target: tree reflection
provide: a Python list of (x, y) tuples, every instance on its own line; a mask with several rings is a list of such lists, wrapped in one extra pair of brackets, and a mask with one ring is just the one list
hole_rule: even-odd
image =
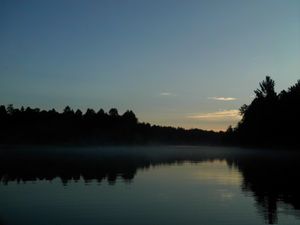
[(252, 193), (257, 203), (258, 208), (270, 225), (277, 223), (278, 205), (281, 203), (287, 204), (297, 210), (300, 210), (300, 194), (299, 196), (300, 185), (298, 181), (298, 171), (300, 171), (299, 154), (293, 152), (289, 157), (289, 153), (278, 152), (274, 153), (268, 152), (267, 153), (257, 154), (246, 158), (242, 157), (229, 160), (229, 163), (233, 163), (241, 172), (244, 178), (242, 187), (243, 191)]
[(130, 184), (139, 170), (166, 164), (179, 164), (185, 162), (200, 162), (214, 160), (226, 160), (229, 166), (237, 168), (243, 176), (242, 189), (245, 193), (251, 193), (255, 199), (259, 213), (263, 215), (267, 223), (274, 224), (278, 221), (278, 205), (280, 204), (287, 208), (291, 206), (294, 210), (287, 213), (292, 213), (296, 216), (300, 216), (300, 194), (299, 196), (300, 185), (298, 182), (298, 171), (300, 171), (300, 154), (296, 152), (266, 151), (259, 151), (242, 149), (204, 148), (209, 150), (200, 150), (196, 148), (181, 148), (171, 147), (157, 148), (153, 147), (133, 148), (120, 148), (103, 148), (95, 149), (91, 148), (63, 149), (8, 149), (0, 150), (0, 180), (2, 184), (6, 185), (12, 182), (23, 182), (43, 180), (51, 181), (56, 178), (60, 178), (63, 184), (67, 186), (70, 181), (78, 181), (82, 179), (87, 183), (94, 181), (101, 182), (105, 181), (112, 185), (116, 184), (117, 180), (120, 179)]

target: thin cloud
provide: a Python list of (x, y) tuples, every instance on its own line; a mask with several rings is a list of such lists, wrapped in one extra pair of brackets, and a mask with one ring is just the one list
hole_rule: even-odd
[(241, 119), (241, 116), (239, 110), (235, 109), (231, 109), (233, 110), (227, 110), (219, 111), (215, 112), (203, 113), (192, 115), (186, 116), (191, 119), (196, 119), (204, 121), (237, 121)]
[(210, 97), (207, 99), (211, 99), (221, 101), (233, 101), (237, 100), (237, 98), (231, 97)]
[(162, 96), (176, 96), (176, 94), (168, 92), (163, 92), (159, 94)]

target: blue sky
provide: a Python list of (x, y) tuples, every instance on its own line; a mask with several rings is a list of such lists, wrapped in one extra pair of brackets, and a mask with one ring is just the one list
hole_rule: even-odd
[(63, 109), (65, 105), (84, 110), (89, 107), (96, 109), (116, 107), (121, 113), (128, 109), (134, 110), (140, 120), (157, 124), (218, 130), (227, 128), (229, 124), (235, 124), (238, 119), (237, 110), (242, 104), (251, 102), (253, 91), (266, 75), (270, 75), (276, 82), (277, 91), (285, 89), (300, 79), (300, 0), (209, 1), (143, 0), (75, 1), (26, 1), (0, 0), (0, 104), (23, 105), (48, 109), (52, 108)]

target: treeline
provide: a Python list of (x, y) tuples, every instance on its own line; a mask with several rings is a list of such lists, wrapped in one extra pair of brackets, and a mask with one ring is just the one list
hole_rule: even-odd
[(230, 127), (227, 131), (227, 141), (243, 145), (274, 147), (285, 147), (289, 146), (296, 147), (300, 147), (300, 80), (294, 85), (285, 90), (281, 91), (278, 95), (275, 91), (275, 82), (268, 75), (259, 85), (260, 87), (254, 91), (255, 97), (249, 105), (244, 105), (239, 109), (243, 119), (238, 123), (237, 127), (233, 129)]
[(188, 130), (181, 128), (166, 127), (153, 125), (139, 122), (137, 118), (133, 112), (128, 110), (120, 116), (116, 108), (111, 108), (107, 114), (102, 108), (97, 113), (92, 109), (88, 109), (84, 114), (80, 109), (74, 110), (67, 106), (62, 113), (58, 112), (54, 109), (48, 111), (37, 108), (23, 107), (19, 108), (15, 108), (11, 105), (6, 106), (0, 105), (0, 143), (5, 144), (101, 144), (105, 145), (138, 144), (214, 144), (221, 143), (221, 135), (223, 132), (218, 133), (211, 131), (206, 131), (198, 129), (192, 129)]
[(255, 96), (252, 102), (248, 105), (243, 105), (240, 109), (242, 119), (235, 128), (229, 127), (226, 133), (222, 132), (207, 131), (199, 129), (186, 129), (153, 125), (139, 122), (135, 114), (129, 110), (120, 115), (115, 108), (110, 109), (108, 113), (101, 109), (97, 112), (92, 109), (87, 109), (85, 113), (77, 109), (75, 111), (68, 106), (60, 113), (54, 109), (50, 110), (42, 110), (38, 108), (14, 108), (12, 104), (7, 106), (0, 105), (0, 143), (5, 144), (100, 144), (108, 145), (115, 144), (187, 144), (191, 145), (204, 144), (225, 144), (249, 146), (278, 147), (300, 147), (300, 80), (294, 85), (278, 94), (275, 91), (275, 82), (268, 76), (259, 85), (261, 86), (255, 91)]

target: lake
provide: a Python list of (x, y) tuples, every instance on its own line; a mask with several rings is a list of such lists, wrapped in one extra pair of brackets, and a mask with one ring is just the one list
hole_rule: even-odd
[(139, 147), (25, 147), (0, 147), (0, 225), (7, 225), (61, 225), (68, 224), (77, 225), (81, 224), (88, 225), (123, 225), (127, 224), (134, 225), (164, 225), (189, 224), (222, 225), (226, 224), (235, 225), (281, 224), (288, 225), (300, 224), (300, 184), (298, 184), (300, 167), (300, 154), (294, 151), (276, 151), (257, 149), (247, 149), (227, 147), (191, 147), (187, 146)]

